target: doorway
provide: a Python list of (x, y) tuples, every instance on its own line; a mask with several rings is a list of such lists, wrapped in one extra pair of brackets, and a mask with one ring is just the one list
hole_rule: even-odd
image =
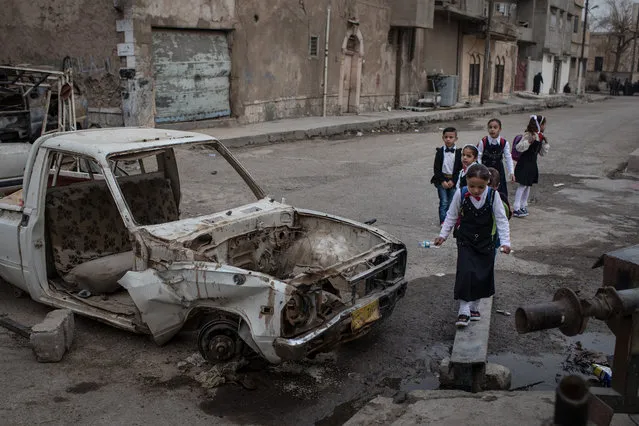
[(359, 109), (361, 86), (361, 79), (363, 52), (363, 46), (361, 33), (358, 28), (353, 28), (347, 33), (342, 46), (342, 60), (340, 74), (339, 97), (340, 113), (358, 113)]
[(559, 93), (560, 78), (561, 66), (561, 61), (559, 60), (555, 60), (554, 62), (553, 75), (552, 88), (554, 92), (555, 93)]

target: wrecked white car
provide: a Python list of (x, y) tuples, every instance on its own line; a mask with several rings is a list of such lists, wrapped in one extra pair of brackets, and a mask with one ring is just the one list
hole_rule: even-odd
[[(186, 132), (131, 128), (79, 131), (41, 137), (33, 145), (27, 163), (22, 190), (0, 199), (0, 277), (42, 303), (61, 308), (131, 331), (151, 334), (158, 345), (166, 342), (183, 329), (199, 329), (198, 344), (202, 355), (211, 362), (226, 361), (251, 351), (274, 363), (309, 356), (360, 336), (391, 313), (398, 299), (405, 294), (406, 248), (399, 240), (372, 226), (318, 212), (294, 208), (269, 198), (223, 145), (210, 136)], [(251, 191), (252, 203), (202, 214), (188, 209), (176, 155), (185, 148), (198, 149), (198, 145), (212, 153)], [(225, 195), (213, 177), (202, 186), (207, 193)]]

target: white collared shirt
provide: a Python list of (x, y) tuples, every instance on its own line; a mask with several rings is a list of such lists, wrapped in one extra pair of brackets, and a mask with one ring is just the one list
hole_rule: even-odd
[[(503, 153), (506, 160), (506, 169), (509, 174), (512, 175), (514, 174), (514, 164), (512, 158), (510, 144), (506, 139), (505, 142)], [(487, 137), (488, 144), (493, 145), (500, 145), (500, 136), (493, 138), (488, 134)], [(478, 149), (478, 162), (481, 163), (482, 156), (484, 148), (483, 140), (480, 141), (477, 147)]]
[(465, 168), (463, 168), (460, 171), (456, 184), (456, 188), (459, 189), (460, 189), (460, 184), (461, 178), (465, 176), (467, 172), (470, 167), (476, 164), (479, 164), (476, 161), (472, 163)]
[[(447, 147), (443, 145), (443, 154), (442, 173), (445, 174), (452, 175), (454, 170), (455, 154), (455, 152), (447, 152), (445, 151)], [(454, 147), (453, 145), (452, 149), (456, 149), (455, 145)]]
[[(510, 246), (510, 235), (508, 219), (498, 191), (494, 191), (493, 208), (493, 212), (500, 241), (501, 245)], [(448, 237), (457, 222), (461, 208), (462, 201), (461, 198), (461, 190), (458, 189), (455, 193), (447, 213), (446, 218), (440, 232), (439, 236), (445, 239)], [(485, 189), (478, 201), (470, 195), (470, 199), (473, 205), (478, 209), (484, 206), (489, 191)]]

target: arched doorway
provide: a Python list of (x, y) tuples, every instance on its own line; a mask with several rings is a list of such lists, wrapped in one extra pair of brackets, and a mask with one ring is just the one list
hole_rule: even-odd
[(361, 87), (361, 79), (363, 52), (363, 42), (361, 33), (357, 27), (353, 27), (347, 32), (342, 45), (342, 57), (340, 74), (339, 97), (340, 113), (355, 113), (359, 112), (359, 108)]

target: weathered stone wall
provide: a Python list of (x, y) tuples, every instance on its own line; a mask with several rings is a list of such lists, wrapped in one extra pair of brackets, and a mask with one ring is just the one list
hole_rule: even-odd
[(120, 80), (118, 74), (120, 63), (116, 47), (122, 37), (116, 32), (115, 21), (120, 16), (112, 1), (68, 0), (34, 0), (28, 1), (14, 0), (3, 2), (0, 22), (0, 64), (27, 65), (34, 67), (48, 66), (61, 71), (65, 56), (73, 68), (75, 80), (81, 91), (87, 98), (89, 107), (120, 107)]
[[(514, 75), (516, 67), (518, 52), (516, 42), (496, 41), (491, 41), (490, 99), (497, 99), (509, 96), (512, 92), (514, 87)], [(479, 102), (480, 95), (469, 96), (469, 70), (471, 62), (479, 60), (480, 66), (480, 94), (482, 89), (485, 45), (484, 39), (474, 35), (466, 35), (463, 39), (463, 46), (461, 62), (462, 72), (460, 98), (470, 102)], [(504, 65), (504, 76), (503, 89), (501, 93), (494, 93), (495, 74), (495, 65), (499, 63)]]

